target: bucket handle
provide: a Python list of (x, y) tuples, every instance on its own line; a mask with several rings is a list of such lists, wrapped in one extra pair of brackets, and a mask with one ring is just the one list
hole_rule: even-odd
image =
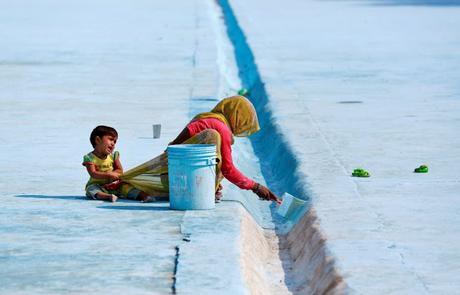
[(207, 165), (216, 165), (217, 163), (217, 158), (212, 158), (207, 160)]

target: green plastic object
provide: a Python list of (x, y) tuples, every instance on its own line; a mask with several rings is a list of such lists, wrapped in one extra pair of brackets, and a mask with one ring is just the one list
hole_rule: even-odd
[(358, 169), (354, 169), (353, 173), (352, 171), (352, 176), (355, 177), (370, 177), (370, 173), (367, 171), (361, 168), (356, 168)]
[(414, 169), (414, 173), (428, 173), (428, 166), (426, 165), (422, 165)]
[(248, 89), (244, 88), (243, 88), (238, 91), (238, 95), (245, 96), (249, 94), (249, 93)]

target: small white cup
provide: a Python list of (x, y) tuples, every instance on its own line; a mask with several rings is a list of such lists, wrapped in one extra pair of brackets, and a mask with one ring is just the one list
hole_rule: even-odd
[(161, 124), (155, 124), (151, 125), (153, 126), (153, 138), (160, 138), (161, 130)]

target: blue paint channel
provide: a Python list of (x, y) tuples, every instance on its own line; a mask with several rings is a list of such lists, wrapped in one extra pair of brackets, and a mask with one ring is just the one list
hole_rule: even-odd
[(217, 0), (222, 9), (227, 30), (227, 33), (234, 47), (235, 57), (239, 71), (239, 77), (244, 88), (249, 89), (249, 95), (246, 95), (254, 104), (258, 114), (261, 130), (250, 137), (255, 154), (260, 160), (262, 173), (268, 185), (276, 194), (280, 195), (286, 191), (299, 198), (309, 201), (310, 199), (305, 189), (306, 183), (299, 170), (299, 161), (277, 125), (275, 124), (272, 112), (268, 106), (269, 98), (257, 66), (254, 55), (248, 43), (245, 35), (237, 20), (232, 8), (228, 0)]

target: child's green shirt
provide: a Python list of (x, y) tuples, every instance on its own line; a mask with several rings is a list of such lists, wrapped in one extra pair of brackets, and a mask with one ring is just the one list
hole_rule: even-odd
[[(85, 155), (84, 156), (82, 165), (86, 166), (86, 163), (92, 163), (96, 166), (96, 170), (100, 172), (110, 172), (114, 170), (114, 164), (115, 160), (119, 158), (119, 153), (120, 152), (116, 151), (107, 156), (106, 159), (101, 159), (95, 155), (91, 152)], [(107, 179), (98, 179), (91, 177), (90, 178), (87, 183), (86, 186), (87, 187), (92, 184), (99, 184), (103, 185), (108, 183), (111, 182)]]

